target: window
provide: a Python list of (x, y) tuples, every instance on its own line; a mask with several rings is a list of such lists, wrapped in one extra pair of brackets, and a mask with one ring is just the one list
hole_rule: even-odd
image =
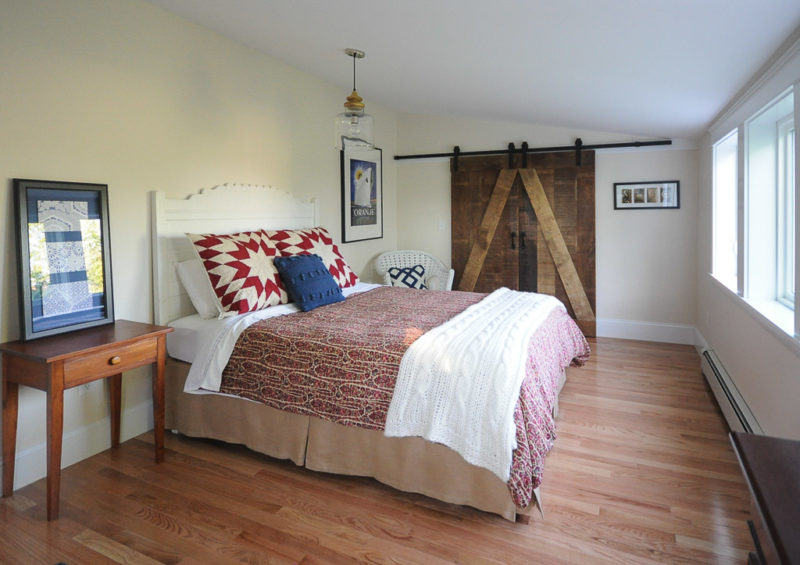
[(746, 140), (746, 198), (745, 233), (747, 252), (745, 257), (746, 277), (744, 284), (746, 298), (756, 303), (776, 302), (794, 308), (793, 292), (794, 186), (794, 96), (791, 90), (780, 96), (745, 122)]
[(734, 130), (713, 146), (713, 259), (712, 274), (721, 282), (735, 292), (737, 291), (738, 235), (737, 225), (738, 185), (738, 130)]
[(794, 87), (790, 87), (728, 134), (718, 139), (712, 146), (713, 199), (712, 204), (712, 276), (741, 297), (751, 306), (775, 325), (791, 335), (800, 335), (800, 313), (796, 314), (798, 298), (795, 293), (797, 261), (796, 209), (797, 193), (795, 106)]

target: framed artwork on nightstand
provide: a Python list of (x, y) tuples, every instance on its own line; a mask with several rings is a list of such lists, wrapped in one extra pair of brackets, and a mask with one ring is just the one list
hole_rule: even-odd
[(21, 339), (28, 340), (114, 322), (114, 316), (109, 231), (107, 185), (22, 179), (13, 179), (16, 216), (18, 272)]

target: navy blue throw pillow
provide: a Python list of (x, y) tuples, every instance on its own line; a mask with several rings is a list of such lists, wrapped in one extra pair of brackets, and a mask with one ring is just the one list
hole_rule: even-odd
[(320, 306), (346, 300), (340, 288), (318, 254), (309, 255), (297, 255), (285, 257), (275, 257), (274, 262), (289, 296), (304, 311), (309, 311)]

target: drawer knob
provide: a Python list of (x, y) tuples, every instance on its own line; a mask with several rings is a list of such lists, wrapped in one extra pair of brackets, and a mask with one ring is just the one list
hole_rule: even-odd
[(122, 361), (121, 360), (120, 356), (113, 356), (113, 357), (108, 360), (110, 361), (108, 361), (110, 365), (116, 365), (120, 363)]

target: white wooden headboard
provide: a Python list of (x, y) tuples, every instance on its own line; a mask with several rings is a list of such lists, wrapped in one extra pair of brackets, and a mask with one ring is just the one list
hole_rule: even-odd
[(203, 190), (184, 199), (168, 199), (163, 192), (151, 192), (153, 268), (153, 288), (154, 320), (156, 324), (163, 324), (195, 312), (187, 294), (178, 280), (175, 265), (179, 262), (195, 256), (186, 233), (213, 233), (222, 234), (261, 229), (293, 229), (319, 226), (318, 206), (316, 200), (305, 201), (297, 199), (289, 193), (265, 186), (227, 184)]

